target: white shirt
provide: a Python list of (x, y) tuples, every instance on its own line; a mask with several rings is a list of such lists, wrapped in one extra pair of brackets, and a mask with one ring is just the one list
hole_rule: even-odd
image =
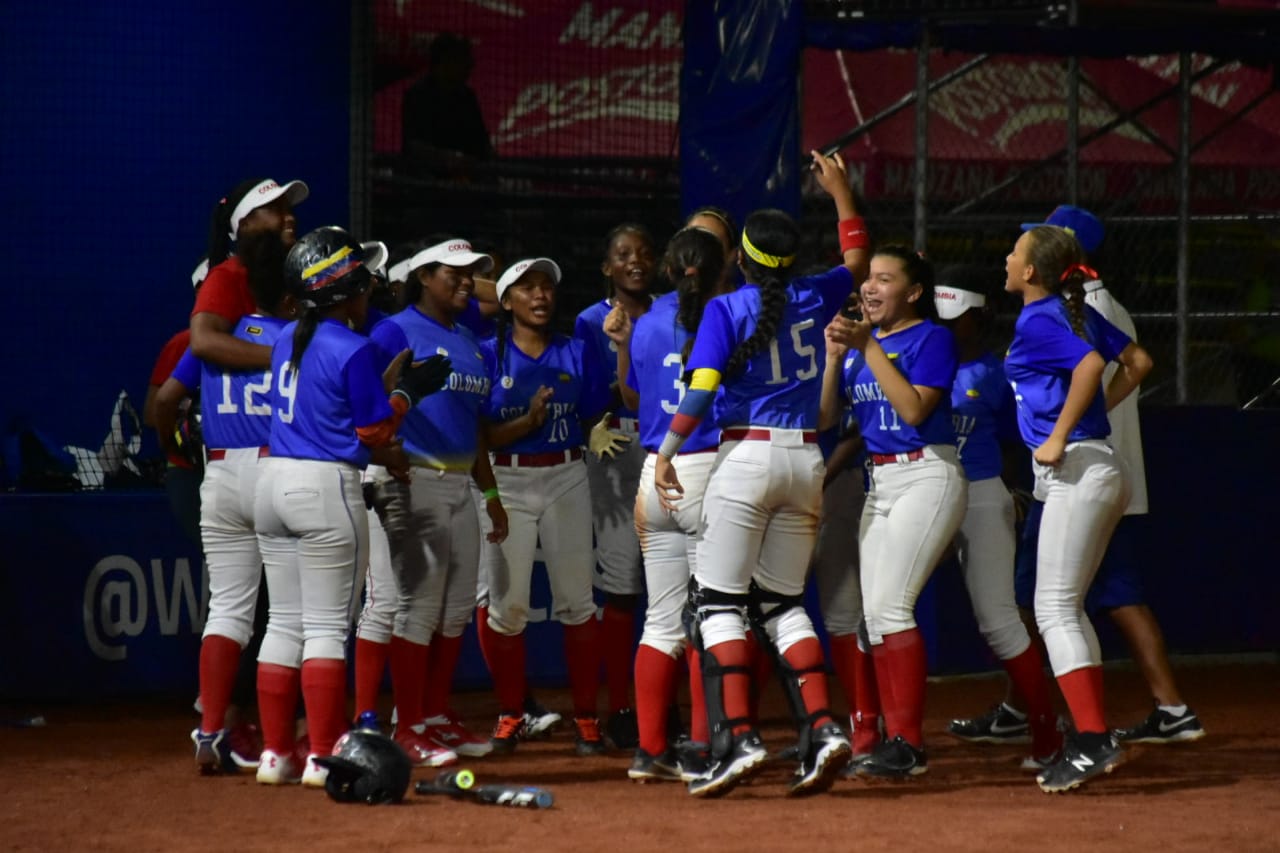
[[(1148, 513), (1148, 498), (1138, 405), (1139, 389), (1135, 390), (1107, 414), (1112, 431), (1110, 441), (1129, 469), (1132, 491), (1131, 498), (1125, 510), (1125, 515), (1142, 515)], [(1136, 342), (1136, 328), (1129, 313), (1106, 289), (1102, 281), (1095, 280), (1084, 283), (1085, 301), (1107, 320)], [(1120, 366), (1112, 361), (1106, 366), (1103, 377), (1103, 388), (1107, 385)]]

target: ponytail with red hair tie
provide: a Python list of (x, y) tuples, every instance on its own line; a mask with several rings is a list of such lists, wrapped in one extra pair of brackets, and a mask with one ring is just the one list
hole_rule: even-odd
[(1100, 278), (1099, 274), (1093, 269), (1082, 263), (1074, 263), (1066, 268), (1060, 276), (1060, 281), (1064, 283), (1073, 272), (1080, 271), (1085, 275), (1087, 280), (1096, 280)]

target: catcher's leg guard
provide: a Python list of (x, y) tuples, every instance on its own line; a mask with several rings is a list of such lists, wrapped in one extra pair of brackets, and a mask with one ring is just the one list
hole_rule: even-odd
[(821, 662), (805, 669), (796, 670), (780, 651), (777, 640), (778, 620), (794, 608), (803, 612), (803, 599), (802, 595), (786, 596), (763, 588), (753, 581), (749, 593), (748, 613), (753, 631), (761, 647), (767, 649), (772, 656), (799, 734), (798, 750), (801, 759), (809, 754), (813, 727), (818, 720), (832, 716), (829, 708), (807, 709), (802, 692), (804, 676), (813, 673), (825, 673), (825, 664)]
[(726, 674), (739, 674), (750, 678), (750, 668), (745, 666), (723, 666), (705, 645), (701, 627), (707, 619), (729, 616), (742, 620), (745, 637), (748, 596), (726, 593), (701, 587), (690, 578), (690, 597), (683, 614), (683, 619), (690, 643), (698, 651), (710, 737), (710, 750), (712, 758), (725, 758), (732, 749), (734, 727), (750, 723), (746, 717), (728, 717), (724, 705), (723, 679)]

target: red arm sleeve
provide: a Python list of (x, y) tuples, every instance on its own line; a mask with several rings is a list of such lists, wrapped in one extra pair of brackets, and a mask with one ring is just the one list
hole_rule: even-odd
[(394, 437), (403, 418), (409, 409), (408, 402), (402, 395), (397, 394), (390, 397), (389, 401), (394, 413), (389, 417), (376, 423), (361, 427), (357, 427), (356, 431), (360, 441), (368, 447), (379, 447), (390, 443)]

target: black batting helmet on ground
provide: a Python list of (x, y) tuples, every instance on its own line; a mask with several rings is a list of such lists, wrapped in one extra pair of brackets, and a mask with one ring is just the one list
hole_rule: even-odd
[(315, 758), (316, 763), (329, 770), (325, 788), (331, 798), (339, 802), (365, 802), (369, 804), (395, 803), (402, 800), (409, 786), (412, 767), (410, 758), (401, 747), (388, 737), (376, 731), (354, 730), (340, 737), (333, 755)]

